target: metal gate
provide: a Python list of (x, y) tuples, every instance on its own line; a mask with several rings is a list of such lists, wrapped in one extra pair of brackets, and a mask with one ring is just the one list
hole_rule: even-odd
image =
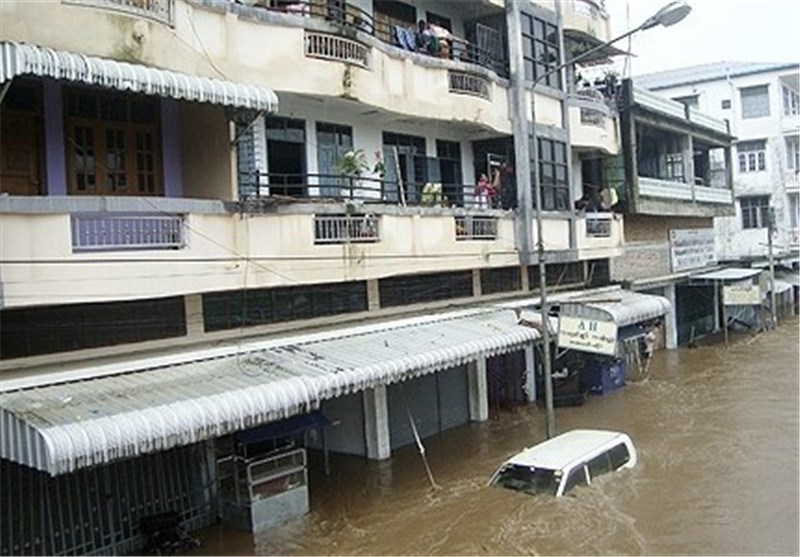
[(0, 555), (116, 555), (134, 551), (144, 545), (139, 530), (139, 521), (144, 517), (168, 511), (178, 511), (188, 529), (195, 529), (211, 523), (216, 519), (216, 507), (212, 505), (215, 469), (203, 443), (52, 477), (45, 473), (1, 458), (0, 465)]

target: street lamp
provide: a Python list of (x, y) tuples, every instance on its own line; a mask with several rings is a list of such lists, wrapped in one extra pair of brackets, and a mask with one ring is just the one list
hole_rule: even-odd
[[(542, 200), (539, 167), (539, 152), (537, 142), (535, 108), (535, 89), (537, 84), (551, 75), (639, 31), (649, 29), (660, 25), (667, 27), (676, 24), (689, 14), (691, 7), (683, 1), (673, 1), (662, 8), (636, 28), (585, 52), (535, 77), (532, 86), (531, 116), (533, 124), (530, 136), (532, 142), (533, 160), (533, 194), (535, 198), (537, 242), (542, 330), (547, 439), (555, 436), (555, 423), (553, 403), (552, 367), (550, 358), (549, 310), (546, 291), (546, 269), (542, 217)], [(528, 220), (523, 229), (527, 237), (530, 225)]]

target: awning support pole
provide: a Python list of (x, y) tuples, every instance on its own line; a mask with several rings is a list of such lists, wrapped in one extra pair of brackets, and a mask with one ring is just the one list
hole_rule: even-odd
[(435, 481), (427, 459), (426, 452), (418, 433), (413, 417), (407, 403), (404, 391), (401, 384), (401, 391), (403, 394), (403, 399), (404, 403), (412, 430), (416, 443), (423, 460), (427, 474), (429, 480), (433, 489), (440, 489), (440, 486), (437, 485)]
[(3, 100), (10, 87), (13, 80), (14, 79), (10, 79), (2, 85), (2, 89), (0, 89), (0, 102), (1, 104)]

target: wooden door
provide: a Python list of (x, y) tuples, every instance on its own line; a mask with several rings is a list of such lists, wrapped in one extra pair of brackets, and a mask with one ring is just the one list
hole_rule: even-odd
[(4, 111), (0, 120), (0, 192), (12, 195), (38, 195), (42, 193), (41, 184), (41, 152), (40, 119), (36, 114), (12, 111)]

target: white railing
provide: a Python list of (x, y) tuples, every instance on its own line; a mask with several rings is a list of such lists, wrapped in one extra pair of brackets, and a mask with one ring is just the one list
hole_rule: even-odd
[(368, 67), (368, 57), (369, 51), (368, 47), (357, 41), (350, 39), (328, 34), (312, 32), (306, 32), (305, 37), (305, 56), (338, 61), (357, 65), (365, 68)]
[(700, 202), (729, 204), (733, 203), (733, 196), (731, 190), (719, 188), (713, 188), (701, 186), (694, 187), (695, 200)]
[(639, 189), (639, 194), (644, 196), (671, 199), (686, 200), (692, 201), (692, 186), (684, 183), (638, 176)]
[(648, 91), (644, 89), (633, 87), (633, 100), (636, 104), (682, 119), (686, 119), (685, 108), (682, 103), (668, 99), (659, 95)]
[(117, 11), (151, 19), (172, 25), (174, 20), (174, 0), (61, 0), (65, 4), (70, 4), (80, 6), (100, 8)]
[(98, 251), (156, 249), (181, 249), (185, 244), (185, 218), (181, 215), (73, 215), (71, 220), (72, 232), (72, 246), (74, 251)]
[(496, 240), (498, 233), (498, 219), (494, 217), (458, 216), (455, 219), (456, 240)]
[(380, 242), (379, 224), (378, 219), (372, 215), (321, 215), (314, 218), (315, 244), (373, 243)]
[(490, 91), (489, 82), (486, 78), (463, 72), (455, 71), (448, 71), (449, 83), (449, 91), (453, 93), (470, 95), (486, 99), (490, 99)]

